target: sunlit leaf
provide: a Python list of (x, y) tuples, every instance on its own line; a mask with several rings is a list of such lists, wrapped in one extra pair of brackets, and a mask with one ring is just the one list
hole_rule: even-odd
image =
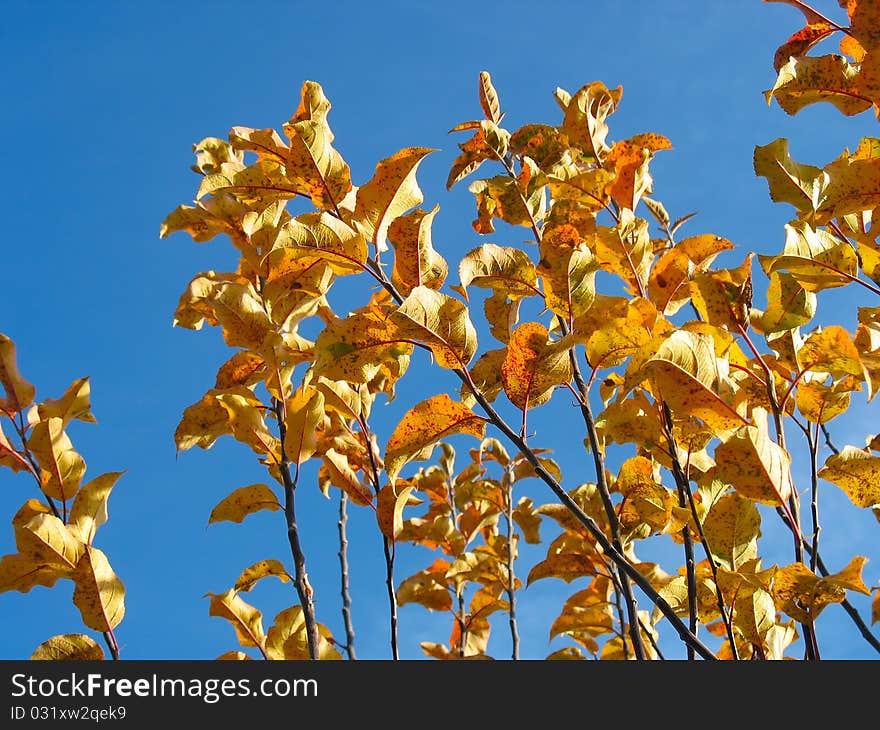
[(735, 571), (742, 563), (757, 557), (757, 540), (761, 533), (761, 517), (757, 508), (751, 500), (737, 493), (722, 494), (712, 505), (703, 523), (703, 531), (714, 558), (730, 570)]
[(843, 490), (854, 504), (864, 509), (880, 503), (880, 456), (849, 445), (843, 447), (838, 454), (831, 454), (818, 473), (819, 477), (835, 484)]
[(79, 489), (86, 467), (83, 457), (74, 450), (72, 443), (64, 429), (63, 419), (54, 417), (38, 423), (34, 426), (28, 439), (28, 447), (38, 462), (42, 470), (41, 488), (51, 498), (65, 501), (71, 499)]
[(549, 332), (538, 322), (530, 322), (519, 326), (512, 334), (501, 370), (502, 383), (506, 394), (512, 403), (519, 408), (524, 410), (541, 405), (549, 401), (555, 388), (559, 385), (570, 381), (572, 374), (569, 352), (572, 342), (564, 340), (553, 342), (549, 341)]
[(872, 107), (872, 100), (860, 94), (859, 68), (841, 56), (825, 55), (816, 57), (804, 56), (789, 58), (778, 71), (778, 76), (773, 88), (764, 94), (769, 104), (774, 97), (786, 114), (793, 115), (809, 105), (822, 102), (830, 103), (846, 116), (854, 116)]
[(236, 489), (213, 508), (209, 517), (208, 524), (224, 521), (229, 521), (240, 523), (249, 515), (261, 510), (276, 511), (282, 509), (274, 492), (266, 484), (255, 484)]
[(780, 569), (774, 574), (773, 595), (779, 607), (794, 619), (806, 623), (812, 623), (825, 607), (831, 603), (841, 603), (846, 599), (846, 590), (853, 590), (867, 595), (871, 593), (862, 581), (861, 574), (867, 559), (863, 557), (854, 557), (848, 566), (840, 573), (821, 578), (801, 563), (795, 563)]
[(97, 529), (108, 520), (107, 505), (110, 493), (117, 481), (125, 472), (108, 472), (91, 480), (81, 488), (74, 500), (68, 519), (68, 527), (86, 544), (92, 544)]
[(5, 392), (5, 398), (0, 398), (0, 410), (10, 413), (21, 411), (32, 403), (35, 395), (35, 387), (22, 378), (18, 371), (15, 344), (6, 336), (0, 333), (0, 382)]
[(756, 147), (754, 153), (754, 167), (756, 174), (767, 179), (771, 198), (774, 202), (787, 202), (794, 206), (801, 215), (812, 215), (817, 211), (823, 198), (824, 190), (828, 183), (828, 176), (822, 169), (812, 166), (798, 163), (790, 157), (787, 139), (780, 138), (766, 145)]
[(367, 240), (373, 241), (379, 252), (387, 251), (387, 237), (388, 229), (392, 222), (410, 209), (420, 204), (424, 198), (416, 180), (416, 171), (423, 158), (435, 150), (428, 148), (415, 147), (403, 149), (378, 163), (373, 178), (357, 190), (357, 202), (353, 217), (353, 223)]
[(84, 625), (94, 630), (103, 632), (112, 630), (121, 622), (125, 614), (124, 596), (125, 592), (124, 586), (113, 570), (105, 554), (96, 548), (87, 545), (71, 576), (76, 583), (73, 595), (73, 602), (80, 611)]
[[(310, 658), (308, 647), (308, 640), (304, 614), (301, 606), (293, 606), (282, 611), (275, 616), (274, 623), (267, 633), (265, 644), (266, 652), (270, 659), (281, 660), (305, 660)], [(341, 660), (341, 655), (329, 640), (333, 636), (324, 625), (318, 623), (318, 660)]]
[(414, 340), (426, 344), (434, 354), (438, 365), (445, 368), (454, 369), (465, 367), (475, 353), (477, 346), (476, 331), (469, 317), (467, 307), (457, 299), (423, 286), (414, 288), (397, 310), (390, 316), (400, 338)]
[(287, 583), (293, 580), (282, 563), (277, 560), (271, 559), (258, 561), (244, 570), (235, 582), (234, 589), (237, 592), (248, 592), (253, 589), (260, 580), (267, 577), (276, 577), (283, 583)]
[(439, 210), (439, 206), (435, 206), (429, 213), (419, 208), (394, 220), (388, 228), (388, 237), (395, 250), (394, 265), (392, 273), (392, 281), (397, 289), (406, 297), (414, 288), (423, 285), (433, 289), (439, 289), (445, 281), (448, 271), (448, 266), (444, 258), (433, 248), (431, 229), (434, 218)]
[(29, 659), (34, 660), (42, 660), (55, 661), (62, 660), (85, 661), (96, 661), (105, 659), (104, 651), (92, 638), (83, 634), (66, 634), (54, 636), (42, 643), (33, 653)]
[(540, 544), (540, 531), (541, 517), (539, 513), (535, 510), (532, 499), (527, 497), (522, 497), (513, 511), (513, 519), (523, 532), (523, 536), (526, 542), (530, 544)]
[(223, 618), (231, 623), (236, 633), (237, 639), (243, 647), (262, 647), (266, 641), (262, 623), (262, 613), (257, 609), (240, 598), (235, 589), (231, 589), (221, 594), (205, 593), (206, 597), (210, 596), (209, 615)]
[(72, 420), (76, 419), (95, 424), (96, 420), (90, 409), (90, 390), (89, 377), (76, 379), (59, 399), (48, 399), (39, 404), (38, 409), (40, 420), (47, 420), (54, 417), (61, 418), (65, 427)]

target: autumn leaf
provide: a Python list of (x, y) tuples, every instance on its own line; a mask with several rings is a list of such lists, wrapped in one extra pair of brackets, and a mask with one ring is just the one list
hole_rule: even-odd
[(238, 441), (250, 447), (255, 454), (272, 457), (276, 462), (280, 461), (280, 441), (270, 433), (265, 423), (261, 401), (249, 389), (240, 387), (235, 389), (219, 392), (216, 397), (220, 404), (228, 412), (228, 421), (233, 437)]
[(247, 350), (240, 350), (222, 365), (218, 371), (214, 386), (216, 390), (230, 389), (236, 386), (251, 386), (263, 379), (266, 369), (266, 362), (262, 356)]
[(324, 452), (321, 457), (323, 463), (319, 475), (319, 484), (326, 494), (327, 482), (343, 490), (355, 504), (363, 506), (371, 505), (373, 500), (373, 494), (363, 483), (351, 466), (347, 457), (331, 448)]
[(241, 523), (246, 516), (262, 510), (277, 511), (282, 509), (274, 492), (266, 484), (253, 484), (235, 490), (214, 507), (209, 517), (208, 524), (224, 521), (229, 521)]
[(790, 57), (805, 56), (810, 49), (835, 30), (831, 24), (819, 17), (814, 17), (807, 21), (806, 25), (790, 37), (784, 44), (779, 47), (774, 55), (774, 69), (778, 72), (789, 61)]
[(84, 552), (77, 563), (72, 576), (76, 586), (73, 595), (73, 602), (80, 611), (84, 624), (93, 630), (105, 632), (114, 629), (122, 620), (125, 613), (124, 596), (125, 592), (123, 584), (113, 571), (105, 554), (100, 550), (91, 546), (85, 546)]
[(556, 90), (555, 97), (564, 114), (562, 129), (568, 137), (570, 143), (601, 163), (610, 148), (605, 141), (609, 131), (606, 120), (616, 110), (622, 95), (622, 87), (610, 89), (600, 82), (593, 82), (581, 87), (573, 96), (561, 89)]
[(472, 285), (504, 292), (508, 298), (515, 300), (540, 293), (537, 287), (537, 272), (534, 264), (525, 252), (515, 248), (503, 247), (490, 243), (475, 248), (463, 257), (459, 265), (459, 274), (462, 288), (466, 288)]
[(440, 440), (453, 434), (468, 434), (479, 438), (483, 437), (487, 420), (475, 414), (463, 404), (451, 400), (447, 394), (441, 394), (423, 401), (408, 411), (396, 427), (387, 444), (384, 459), (386, 473), (393, 484), (402, 467), (410, 461), (426, 458), (435, 444)]
[(323, 376), (331, 380), (339, 380), (357, 384), (370, 382), (380, 371), (386, 361), (396, 362), (401, 373), (406, 370), (413, 346), (391, 321), (371, 312), (360, 312), (335, 321), (328, 325), (318, 337), (314, 345), (315, 355), (313, 371), (316, 376)]
[(800, 215), (815, 215), (823, 199), (825, 189), (828, 183), (828, 174), (819, 168), (794, 161), (790, 156), (787, 139), (780, 138), (768, 144), (756, 147), (754, 153), (754, 167), (756, 174), (767, 179), (771, 198), (775, 202), (786, 202), (794, 206)]
[(18, 371), (15, 344), (6, 336), (0, 333), (0, 381), (6, 394), (5, 398), (0, 398), (0, 410), (12, 414), (23, 410), (32, 403), (35, 395), (35, 387), (22, 378)]
[(105, 660), (104, 650), (92, 639), (88, 636), (83, 634), (65, 634), (54, 636), (39, 645), (29, 659), (33, 660), (43, 660), (54, 661), (61, 660), (90, 661)]
[(736, 571), (741, 564), (757, 557), (757, 540), (761, 533), (761, 519), (759, 511), (752, 501), (737, 493), (727, 493), (722, 495), (711, 506), (702, 526), (705, 537), (714, 558), (731, 571)]
[(468, 315), (468, 308), (459, 300), (424, 286), (414, 288), (397, 310), (391, 314), (391, 321), (397, 326), (397, 334), (400, 339), (414, 340), (426, 344), (434, 354), (438, 365), (450, 369), (465, 367), (475, 353), (477, 346), (476, 331)]
[(866, 557), (853, 557), (849, 565), (838, 573), (821, 578), (800, 562), (778, 569), (775, 573), (772, 592), (777, 605), (791, 617), (803, 623), (812, 623), (828, 604), (844, 602), (847, 590), (853, 590), (866, 595), (871, 595), (861, 578), (863, 566), (867, 561)]
[(818, 472), (818, 476), (840, 487), (857, 507), (867, 508), (880, 503), (880, 456), (852, 446), (844, 446), (839, 453), (830, 455), (824, 465)]
[(793, 274), (772, 271), (766, 294), (768, 304), (767, 309), (763, 311), (757, 325), (763, 333), (770, 335), (807, 324), (816, 313), (817, 301), (816, 294), (805, 289)]
[(850, 375), (865, 379), (865, 371), (858, 350), (848, 332), (838, 325), (830, 325), (812, 333), (804, 342), (797, 354), (802, 370), (826, 373), (839, 377)]
[(648, 171), (648, 164), (656, 151), (671, 148), (671, 141), (659, 134), (648, 133), (637, 135), (627, 140), (616, 142), (604, 161), (604, 166), (615, 171), (615, 177), (608, 187), (608, 193), (619, 205), (633, 211), (644, 194), (652, 192), (653, 180)]
[(549, 341), (549, 332), (537, 321), (520, 325), (512, 334), (501, 370), (502, 383), (506, 394), (514, 405), (523, 410), (541, 405), (549, 401), (555, 388), (559, 385), (570, 381), (572, 374), (569, 352), (572, 342), (563, 339), (556, 342)]
[(88, 545), (92, 544), (97, 529), (108, 520), (107, 505), (110, 493), (117, 481), (126, 472), (108, 472), (93, 479), (83, 486), (75, 497), (68, 519), (69, 529), (81, 540)]
[(287, 457), (294, 463), (299, 465), (311, 458), (317, 448), (316, 431), (324, 419), (324, 396), (323, 392), (309, 386), (303, 385), (295, 391), (285, 404), (285, 424), (286, 430), (284, 442), (284, 451)]
[(716, 326), (726, 327), (736, 332), (739, 326), (748, 326), (752, 301), (752, 288), (751, 265), (753, 254), (749, 253), (739, 267), (705, 272), (694, 276), (691, 288), (693, 304), (703, 319)]
[(59, 399), (47, 399), (38, 405), (38, 413), (40, 420), (47, 420), (54, 417), (61, 418), (65, 427), (71, 421), (76, 419), (95, 424), (96, 420), (90, 409), (90, 390), (89, 377), (76, 379)]
[[(266, 635), (265, 644), (266, 653), (270, 659), (279, 660), (305, 660), (310, 658), (305, 620), (301, 606), (293, 606), (282, 611), (275, 616), (274, 622)], [(318, 660), (342, 660), (341, 656), (330, 640), (332, 635), (325, 625), (318, 624)]]
[(539, 530), (541, 522), (541, 515), (535, 510), (532, 499), (527, 497), (522, 497), (512, 512), (514, 521), (520, 528), (523, 532), (523, 536), (526, 542), (530, 544), (540, 544), (540, 534)]
[(433, 248), (431, 229), (434, 218), (439, 210), (439, 206), (435, 206), (429, 213), (419, 208), (403, 216), (396, 218), (388, 228), (388, 237), (395, 250), (392, 284), (406, 297), (415, 287), (423, 285), (433, 289), (439, 289), (445, 281), (448, 271), (448, 266), (444, 258)]
[(410, 576), (402, 581), (396, 591), (397, 603), (401, 606), (410, 603), (417, 603), (430, 610), (444, 611), (452, 610), (453, 604), (452, 597), (446, 579), (446, 573), (451, 564), (442, 558), (438, 558), (429, 567)]
[(533, 183), (523, 187), (518, 180), (505, 176), (497, 176), (487, 179), (473, 181), (467, 189), (475, 196), (478, 216), (471, 225), (479, 234), (489, 234), (495, 231), (493, 220), (500, 219), (513, 226), (531, 227), (534, 221), (541, 219), (544, 215), (546, 204), (543, 186)]
[(253, 589), (258, 582), (264, 578), (273, 576), (278, 578), (283, 583), (287, 583), (293, 580), (282, 563), (274, 559), (272, 560), (261, 560), (245, 569), (240, 575), (236, 581), (233, 589), (237, 592), (248, 592)]
[(830, 103), (846, 116), (853, 116), (871, 108), (873, 102), (860, 94), (859, 67), (839, 55), (826, 55), (818, 57), (802, 56), (790, 58), (778, 71), (778, 76), (773, 88), (765, 92), (768, 105), (775, 98), (783, 110), (790, 115), (796, 114), (808, 105), (823, 102)]
[(262, 613), (257, 609), (240, 598), (235, 589), (231, 589), (221, 594), (205, 593), (206, 597), (210, 596), (209, 615), (225, 619), (231, 623), (236, 633), (238, 640), (243, 647), (263, 647), (266, 641), (262, 623)]
[(410, 209), (420, 204), (424, 198), (416, 180), (416, 171), (423, 158), (435, 150), (421, 147), (403, 149), (378, 163), (373, 178), (357, 190), (356, 205), (352, 220), (354, 226), (363, 234), (364, 238), (374, 243), (379, 253), (388, 250), (387, 235), (390, 223)]
[(212, 389), (205, 394), (202, 399), (184, 410), (181, 420), (175, 430), (174, 438), (178, 453), (196, 446), (203, 449), (209, 449), (220, 436), (232, 433), (229, 411), (217, 400), (217, 395), (228, 390)]
[(766, 418), (756, 417), (756, 425), (744, 425), (715, 448), (716, 477), (733, 486), (740, 495), (760, 503), (776, 506), (785, 504), (792, 492), (793, 486), (790, 473), (791, 457), (784, 449), (771, 440), (767, 432)]
[(74, 450), (72, 443), (64, 430), (64, 421), (60, 418), (55, 417), (36, 423), (28, 439), (28, 447), (40, 465), (42, 471), (41, 488), (51, 498), (65, 501), (73, 498), (80, 486), (86, 467), (83, 457)]

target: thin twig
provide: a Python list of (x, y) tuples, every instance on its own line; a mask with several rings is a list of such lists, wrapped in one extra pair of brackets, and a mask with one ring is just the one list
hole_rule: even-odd
[(515, 537), (513, 527), (513, 484), (511, 476), (511, 471), (508, 467), (506, 483), (505, 498), (505, 513), (507, 529), (507, 585), (505, 586), (508, 598), (508, 614), (512, 645), (511, 657), (514, 661), (519, 659), (519, 638), (516, 614), (515, 567), (515, 556), (514, 547)]
[(284, 507), (287, 526), (288, 539), (294, 562), (295, 577), (294, 583), (303, 612), (310, 659), (315, 660), (319, 658), (319, 635), (315, 613), (313, 591), (308, 579), (305, 554), (302, 548), (295, 510), (295, 494), (299, 473), (299, 464), (296, 465), (295, 475), (291, 474), (290, 463), (284, 444), (286, 436), (285, 409), (284, 402), (273, 397), (273, 408), (278, 425), (281, 445), (281, 462), (279, 466), (285, 493), (285, 503)]
[(351, 613), (351, 597), (349, 587), (349, 569), (347, 555), (348, 542), (347, 537), (347, 504), (348, 498), (346, 492), (341, 490), (339, 505), (339, 517), (338, 521), (339, 545), (338, 557), (340, 561), (341, 575), (341, 589), (343, 621), (346, 635), (346, 642), (344, 647), (349, 660), (357, 660), (354, 641), (355, 636)]

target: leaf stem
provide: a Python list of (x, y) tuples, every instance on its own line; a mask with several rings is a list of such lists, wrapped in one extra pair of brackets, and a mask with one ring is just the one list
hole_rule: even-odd
[(347, 556), (348, 541), (347, 536), (347, 505), (348, 497), (345, 491), (341, 490), (339, 505), (339, 517), (337, 522), (339, 537), (339, 549), (338, 554), (341, 572), (341, 591), (343, 620), (346, 636), (345, 650), (349, 660), (357, 660), (354, 641), (355, 635), (351, 613), (351, 597), (349, 587), (349, 568)]

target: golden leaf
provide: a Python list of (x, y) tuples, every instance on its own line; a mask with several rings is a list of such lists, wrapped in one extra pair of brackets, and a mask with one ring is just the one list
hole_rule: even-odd
[(778, 76), (773, 88), (764, 93), (768, 104), (775, 98), (783, 110), (790, 115), (796, 114), (808, 105), (823, 102), (830, 103), (846, 116), (854, 116), (872, 107), (872, 101), (859, 93), (859, 67), (838, 55), (825, 55), (820, 57), (802, 56), (789, 58), (778, 70)]
[(824, 465), (818, 472), (818, 476), (840, 487), (855, 505), (866, 509), (880, 503), (880, 457), (865, 450), (859, 449), (853, 446), (844, 446), (840, 453), (829, 456)]
[(83, 486), (75, 498), (68, 519), (69, 529), (84, 543), (91, 545), (98, 528), (108, 520), (107, 502), (111, 491), (117, 481), (125, 472), (107, 472), (93, 479)]
[(258, 561), (244, 570), (236, 581), (234, 587), (235, 592), (250, 592), (258, 582), (264, 578), (273, 576), (278, 578), (283, 583), (288, 583), (294, 579), (287, 571), (282, 563), (277, 560), (272, 559)]
[(752, 301), (752, 290), (751, 265), (753, 254), (749, 253), (738, 268), (710, 271), (696, 275), (691, 286), (691, 294), (694, 305), (703, 319), (718, 327), (727, 327), (734, 331), (740, 326), (748, 326)]
[[(273, 625), (268, 632), (265, 643), (266, 652), (270, 659), (279, 660), (305, 660), (310, 659), (304, 614), (301, 606), (293, 606), (282, 611), (275, 616)], [(327, 627), (318, 623), (318, 660), (341, 660), (341, 655), (329, 640), (332, 636)]]
[(91, 629), (104, 632), (112, 630), (121, 622), (125, 614), (124, 595), (124, 586), (111, 567), (106, 555), (100, 550), (91, 546), (85, 546), (85, 550), (77, 563), (72, 576), (75, 582), (73, 602), (80, 611), (84, 624)]
[(774, 271), (769, 274), (770, 280), (766, 293), (768, 306), (756, 323), (762, 332), (769, 335), (788, 330), (807, 324), (816, 313), (817, 299), (816, 294), (805, 289), (793, 274)]
[(65, 427), (72, 420), (76, 419), (91, 423), (96, 423), (96, 419), (90, 410), (90, 390), (89, 377), (76, 379), (68, 388), (60, 399), (48, 399), (39, 404), (38, 411), (40, 420), (47, 420), (54, 417), (61, 418)]
[(420, 147), (403, 149), (378, 163), (373, 178), (357, 190), (356, 205), (352, 220), (353, 224), (363, 235), (365, 239), (373, 241), (380, 253), (387, 250), (387, 233), (392, 221), (422, 202), (424, 198), (416, 180), (416, 171), (423, 158), (436, 150)]
[(270, 433), (265, 423), (261, 401), (248, 388), (239, 388), (218, 392), (216, 398), (220, 404), (227, 412), (232, 435), (238, 441), (248, 446), (257, 454), (270, 457), (280, 463), (280, 441)]
[[(496, 349), (487, 351), (477, 359), (470, 371), (471, 378), (477, 389), (489, 402), (493, 401), (502, 390), (501, 369), (506, 356), (506, 349)], [(468, 386), (463, 384), (460, 390), (462, 401), (465, 405), (471, 407), (477, 402)]]
[(314, 454), (317, 447), (316, 434), (317, 429), (324, 419), (324, 397), (323, 392), (306, 385), (301, 385), (285, 403), (286, 418), (285, 419), (286, 431), (284, 443), (284, 451), (287, 457), (295, 464), (301, 464), (308, 460)]
[(572, 248), (553, 249), (550, 242), (545, 239), (541, 244), (541, 260), (538, 268), (546, 295), (546, 303), (548, 308), (568, 321), (583, 315), (590, 309), (595, 299), (595, 275), (599, 268), (599, 262), (589, 249), (586, 243), (581, 243)]
[(380, 371), (387, 361), (393, 362), (401, 373), (406, 370), (413, 347), (391, 321), (371, 312), (360, 312), (335, 321), (328, 325), (318, 337), (315, 344), (315, 358), (313, 369), (315, 375), (356, 384), (370, 382)]
[(514, 300), (540, 293), (537, 287), (537, 273), (534, 264), (525, 252), (515, 248), (499, 246), (491, 243), (487, 243), (475, 248), (463, 257), (459, 265), (460, 285), (465, 288), (472, 285), (504, 292), (507, 297)]
[(5, 398), (0, 398), (0, 410), (12, 414), (23, 410), (32, 403), (35, 395), (35, 387), (21, 377), (17, 368), (15, 344), (6, 336), (0, 333), (0, 381), (6, 394)]
[(733, 572), (743, 563), (757, 557), (757, 540), (760, 535), (761, 516), (753, 502), (737, 493), (728, 493), (720, 496), (711, 506), (703, 522), (703, 531), (714, 558), (721, 564)]
[(492, 83), (490, 73), (484, 70), (479, 73), (479, 101), (486, 118), (496, 124), (499, 124), (503, 115), (500, 111), (500, 103), (497, 92)]
[(224, 340), (229, 347), (241, 347), (257, 351), (262, 350), (268, 337), (275, 335), (276, 331), (264, 307), (262, 299), (250, 283), (244, 284), (226, 282), (215, 285), (210, 301), (216, 318), (222, 327)]
[(446, 573), (450, 566), (450, 562), (438, 557), (430, 567), (416, 573), (403, 580), (398, 587), (396, 593), (398, 605), (404, 605), (408, 603), (417, 603), (430, 610), (444, 611), (452, 610), (453, 604), (452, 597), (446, 581)]
[(865, 379), (865, 373), (858, 349), (845, 329), (837, 325), (830, 325), (823, 329), (817, 330), (808, 337), (797, 354), (798, 360), (803, 370), (830, 374), (836, 377), (851, 375), (861, 379)]
[(610, 90), (600, 82), (592, 82), (582, 87), (573, 96), (558, 88), (555, 96), (564, 113), (562, 130), (568, 136), (570, 144), (578, 148), (600, 163), (610, 149), (605, 140), (609, 131), (606, 122), (607, 117), (617, 109), (623, 91), (621, 86)]
[(827, 174), (821, 169), (813, 166), (800, 164), (790, 157), (787, 138), (780, 138), (768, 144), (756, 147), (754, 153), (754, 168), (757, 175), (767, 179), (771, 199), (775, 202), (786, 202), (794, 206), (799, 214), (813, 216), (818, 209), (828, 182)]
[(549, 332), (538, 322), (530, 322), (519, 326), (512, 334), (501, 370), (502, 383), (506, 394), (514, 405), (523, 410), (541, 405), (549, 401), (556, 386), (571, 381), (572, 372), (569, 354), (572, 344), (570, 340), (549, 342)]
[(652, 192), (653, 179), (648, 172), (648, 164), (656, 151), (672, 148), (671, 141), (659, 134), (648, 133), (637, 135), (627, 140), (616, 142), (612, 147), (604, 162), (605, 168), (614, 169), (616, 176), (608, 188), (608, 193), (621, 207), (634, 211), (643, 194)]
[(856, 556), (844, 570), (836, 574), (821, 578), (801, 563), (795, 563), (780, 569), (775, 573), (772, 592), (777, 605), (791, 617), (803, 623), (812, 623), (829, 603), (840, 603), (846, 599), (846, 590), (851, 590), (870, 595), (869, 591), (862, 581), (861, 574), (866, 558)]
[(226, 390), (212, 389), (205, 394), (202, 399), (184, 410), (182, 417), (175, 431), (174, 438), (178, 453), (196, 446), (203, 449), (209, 449), (220, 436), (232, 433), (229, 411), (216, 399), (219, 394), (233, 389)]
[(89, 636), (82, 634), (65, 634), (54, 636), (39, 645), (29, 659), (33, 660), (47, 660), (52, 661), (63, 660), (88, 661), (105, 660), (104, 650)]
[(392, 484), (403, 466), (410, 461), (427, 457), (434, 445), (441, 439), (454, 434), (468, 434), (479, 438), (483, 438), (487, 419), (476, 415), (465, 405), (451, 400), (447, 394), (441, 394), (421, 402), (407, 412), (396, 427), (387, 444), (384, 460), (386, 472)]
[(71, 442), (64, 429), (64, 422), (61, 418), (53, 417), (35, 424), (28, 439), (28, 447), (40, 465), (42, 472), (42, 489), (49, 497), (63, 501), (73, 498), (80, 486), (86, 467), (83, 457), (74, 450)]
[(249, 515), (261, 510), (277, 511), (282, 509), (274, 492), (266, 484), (253, 484), (235, 490), (214, 507), (209, 517), (208, 524), (224, 521), (229, 521), (240, 523)]
[(305, 266), (313, 266), (316, 260), (326, 262), (334, 274), (341, 275), (363, 272), (368, 256), (367, 244), (362, 235), (336, 216), (326, 212), (300, 214), (282, 226), (272, 248), (263, 260), (267, 268), (267, 278), (276, 283), (282, 274), (278, 270), (281, 254), (287, 254), (295, 261), (301, 262)]
[(795, 402), (800, 413), (810, 422), (823, 424), (844, 413), (849, 409), (852, 386), (859, 387), (854, 378), (848, 377), (839, 383), (831, 386), (826, 385), (821, 382), (802, 379), (797, 386)]
[(781, 46), (777, 50), (774, 55), (774, 69), (778, 72), (789, 60), (793, 56), (805, 56), (812, 47), (836, 29), (826, 21), (817, 16), (808, 20), (806, 25), (800, 30), (794, 34)]
[(607, 580), (596, 579), (592, 581), (589, 588), (577, 592), (566, 600), (561, 612), (553, 622), (550, 629), (550, 639), (562, 634), (571, 636), (582, 633), (595, 637), (614, 631), (614, 612)]
[(210, 596), (209, 615), (225, 619), (231, 623), (236, 633), (238, 640), (243, 647), (262, 647), (267, 643), (262, 624), (262, 613), (257, 609), (240, 598), (235, 589), (231, 589), (221, 594), (205, 593), (206, 597)]
[(215, 382), (215, 389), (219, 390), (228, 389), (238, 386), (251, 386), (263, 379), (266, 369), (266, 363), (263, 357), (247, 350), (240, 350), (222, 365), (218, 371)]
[(766, 418), (757, 417), (755, 425), (742, 426), (715, 448), (716, 477), (732, 485), (741, 496), (758, 502), (774, 506), (785, 504), (791, 494), (793, 487), (790, 470), (791, 458), (787, 452), (771, 440), (767, 432)]
[(446, 278), (448, 271), (448, 266), (444, 258), (433, 248), (431, 232), (431, 226), (440, 206), (435, 206), (429, 213), (419, 208), (403, 216), (396, 218), (388, 228), (388, 237), (394, 247), (395, 253), (392, 281), (397, 289), (406, 297), (414, 287), (423, 285), (433, 289), (440, 289)]
[(539, 530), (541, 522), (541, 516), (535, 509), (532, 500), (527, 497), (522, 497), (513, 512), (513, 519), (523, 532), (523, 536), (526, 542), (530, 544), (540, 544), (540, 534)]
[(382, 533), (389, 538), (396, 539), (403, 528), (402, 510), (412, 500), (416, 505), (421, 501), (411, 497), (415, 487), (404, 483), (394, 484), (397, 480), (393, 478), (391, 482), (380, 489), (377, 496), (376, 515), (377, 522)]
[(477, 338), (476, 331), (469, 317), (467, 307), (457, 299), (423, 286), (412, 288), (411, 293), (391, 316), (391, 321), (396, 325), (398, 338), (421, 342), (429, 346), (439, 365), (444, 368), (455, 369), (465, 367), (477, 350)]
[(331, 484), (343, 490), (351, 499), (354, 503), (363, 506), (368, 506), (372, 504), (373, 494), (361, 481), (350, 465), (347, 457), (331, 448), (322, 454), (323, 465), (319, 474), (319, 483), (326, 494), (326, 485), (322, 482), (325, 478)]

